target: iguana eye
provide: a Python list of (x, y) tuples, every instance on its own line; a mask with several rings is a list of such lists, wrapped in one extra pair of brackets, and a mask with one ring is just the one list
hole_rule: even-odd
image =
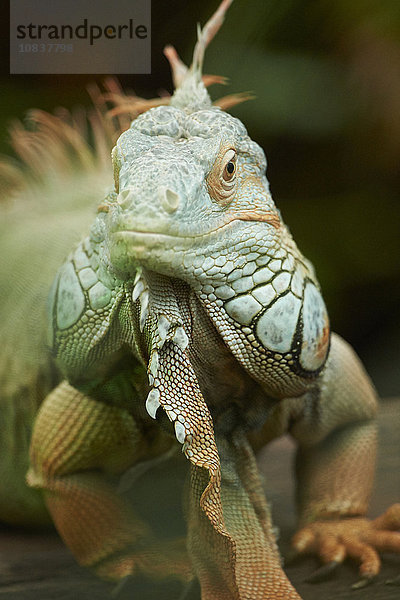
[(222, 176), (226, 182), (230, 182), (234, 178), (236, 171), (236, 152), (233, 150), (228, 150), (224, 158), (223, 164), (225, 165), (223, 169)]
[(236, 186), (237, 154), (235, 150), (228, 147), (228, 150), (221, 148), (220, 152), (207, 178), (207, 185), (210, 196), (216, 201), (223, 206), (227, 206), (232, 200), (235, 194)]

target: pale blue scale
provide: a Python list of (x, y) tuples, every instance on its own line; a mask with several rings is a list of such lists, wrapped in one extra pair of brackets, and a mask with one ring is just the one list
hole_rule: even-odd
[(291, 349), (293, 337), (296, 330), (299, 315), (301, 306), (301, 301), (292, 294), (288, 293), (277, 300), (259, 319), (256, 326), (256, 333), (259, 340), (264, 347), (270, 351), (282, 353), (287, 352)]
[(85, 307), (85, 297), (79, 281), (74, 269), (72, 262), (68, 262), (60, 269), (56, 313), (57, 325), (60, 330), (67, 329), (76, 323), (81, 315)]
[(300, 354), (300, 362), (302, 367), (307, 370), (316, 370), (323, 364), (325, 357), (320, 355), (319, 346), (323, 339), (324, 329), (327, 325), (327, 311), (322, 297), (318, 289), (312, 283), (308, 283), (304, 291), (303, 318), (303, 339), (302, 350)]

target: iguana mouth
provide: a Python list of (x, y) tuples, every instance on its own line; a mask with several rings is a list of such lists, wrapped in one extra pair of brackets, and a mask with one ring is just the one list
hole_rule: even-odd
[(183, 243), (187, 240), (188, 246), (193, 244), (193, 240), (198, 240), (208, 238), (211, 236), (220, 234), (222, 230), (227, 229), (235, 223), (239, 219), (234, 219), (214, 229), (193, 234), (171, 234), (153, 231), (133, 230), (124, 230), (115, 232), (111, 235), (115, 240), (123, 239), (134, 245), (142, 242), (144, 246), (163, 245), (163, 241), (165, 243), (165, 247), (170, 247), (178, 240)]
[(131, 236), (138, 239), (151, 239), (151, 236), (156, 236), (160, 239), (169, 240), (183, 240), (187, 239), (192, 241), (195, 239), (203, 238), (217, 234), (226, 229), (233, 227), (243, 221), (252, 222), (260, 222), (278, 229), (280, 225), (279, 217), (273, 214), (266, 214), (247, 211), (247, 212), (235, 214), (225, 221), (219, 226), (213, 229), (207, 231), (203, 231), (193, 234), (171, 234), (148, 230), (146, 231), (138, 229), (129, 229), (116, 231), (112, 233), (112, 237), (119, 236)]

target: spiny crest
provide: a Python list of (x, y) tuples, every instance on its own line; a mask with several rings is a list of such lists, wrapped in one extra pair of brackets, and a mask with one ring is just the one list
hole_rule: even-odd
[(110, 119), (107, 97), (114, 94), (123, 97), (122, 91), (116, 81), (110, 78), (103, 83), (107, 92), (103, 92), (93, 84), (88, 90), (94, 105), (88, 110), (78, 108), (72, 111), (59, 107), (54, 114), (35, 109), (29, 111), (24, 123), (14, 120), (9, 129), (10, 143), (19, 160), (0, 156), (0, 199), (8, 199), (16, 194), (21, 188), (32, 187), (43, 184), (50, 178), (68, 176), (79, 170), (87, 172), (110, 170), (110, 150), (120, 134), (129, 127), (130, 121), (126, 114), (120, 114)]
[(202, 30), (198, 25), (198, 38), (194, 50), (192, 64), (189, 70), (180, 60), (175, 50), (171, 47), (167, 47), (164, 52), (170, 63), (172, 71), (173, 79), (176, 89), (171, 99), (170, 104), (188, 112), (192, 112), (204, 108), (209, 108), (212, 104), (202, 77), (202, 72), (205, 50), (220, 28), (224, 20), (225, 15), (233, 0), (222, 0), (221, 4), (206, 24)]
[(202, 30), (198, 25), (198, 39), (194, 49), (192, 64), (189, 68), (183, 63), (174, 47), (168, 44), (164, 49), (164, 53), (170, 64), (175, 91), (172, 96), (165, 94), (163, 97), (147, 100), (134, 96), (128, 96), (121, 94), (109, 94), (104, 97), (114, 105), (109, 114), (113, 117), (122, 115), (130, 116), (132, 120), (142, 113), (155, 106), (170, 105), (180, 108), (188, 112), (192, 112), (213, 105), (225, 110), (254, 97), (250, 94), (245, 92), (223, 96), (212, 103), (206, 88), (215, 83), (226, 84), (227, 80), (224, 76), (202, 74), (205, 50), (222, 25), (227, 11), (234, 0), (223, 0), (217, 9)]

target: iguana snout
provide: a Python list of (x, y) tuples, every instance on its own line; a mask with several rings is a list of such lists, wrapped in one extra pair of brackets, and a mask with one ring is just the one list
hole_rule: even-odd
[(207, 200), (207, 192), (204, 188), (204, 168), (192, 154), (187, 145), (173, 140), (162, 140), (158, 144), (152, 145), (136, 158), (122, 163), (119, 172), (119, 189), (116, 201), (111, 208), (113, 219), (112, 230), (148, 233), (157, 233), (179, 237), (189, 234), (195, 234), (196, 210), (199, 218), (201, 210)]

